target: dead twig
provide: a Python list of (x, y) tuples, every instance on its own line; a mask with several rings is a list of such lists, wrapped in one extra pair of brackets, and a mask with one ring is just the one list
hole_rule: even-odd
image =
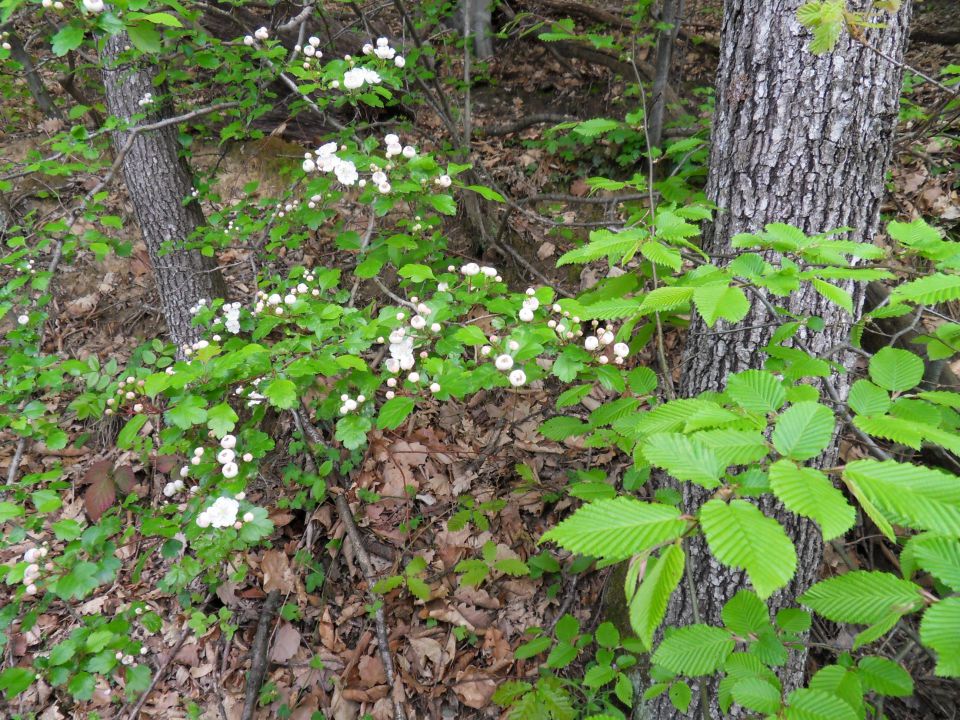
[(271, 624), (281, 600), (279, 589), (269, 591), (263, 605), (251, 650), (251, 665), (247, 680), (245, 692), (245, 699), (242, 720), (251, 720), (255, 711), (258, 697), (268, 668), (268, 649), (270, 636)]

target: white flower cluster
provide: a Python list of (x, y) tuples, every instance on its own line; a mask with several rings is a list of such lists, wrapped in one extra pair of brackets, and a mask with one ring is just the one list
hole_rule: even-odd
[[(121, 651), (117, 651), (115, 654), (115, 659), (119, 661), (122, 665), (134, 668), (136, 667), (134, 655), (129, 654), (125, 654)], [(147, 654), (147, 648), (143, 646), (140, 650), (140, 654), (143, 655)]]
[(319, 49), (320, 41), (318, 37), (312, 36), (308, 38), (308, 45), (301, 47), (296, 45), (295, 50), (299, 52), (302, 51), (304, 55), (309, 57), (320, 58), (322, 57), (322, 53)]
[(554, 329), (558, 336), (562, 340), (571, 340), (575, 338), (583, 336), (583, 332), (579, 325), (581, 321), (579, 317), (571, 315), (569, 311), (564, 311), (558, 303), (554, 303), (550, 308), (552, 312), (561, 316), (561, 320), (550, 319), (547, 324), (549, 328)]
[(358, 409), (359, 405), (365, 402), (366, 398), (364, 395), (360, 394), (354, 399), (349, 396), (349, 394), (344, 393), (339, 397), (342, 404), (340, 408), (340, 414), (345, 415)]
[[(395, 374), (405, 371), (410, 371), (405, 379), (414, 384), (418, 384), (424, 379), (419, 372), (413, 370), (418, 355), (413, 348), (417, 339), (428, 337), (425, 332), (438, 333), (443, 327), (437, 322), (430, 322), (428, 318), (432, 313), (431, 308), (416, 297), (412, 297), (411, 302), (417, 311), (408, 320), (409, 327), (403, 326), (394, 329), (388, 337), (390, 357), (385, 360), (384, 365), (388, 372)], [(393, 399), (398, 382), (396, 378), (388, 378), (387, 384), (390, 389), (386, 393), (386, 399)], [(440, 392), (441, 386), (436, 382), (430, 382), (429, 390), (434, 393)], [(402, 321), (407, 319), (406, 313), (398, 312), (395, 319)], [(419, 353), (419, 359), (426, 359), (430, 354), (422, 349)], [(378, 342), (383, 343), (385, 338), (379, 337)]]
[(7, 39), (9, 36), (9, 31), (0, 32), (0, 48), (8, 51), (12, 49), (12, 46)]
[[(125, 379), (118, 382), (117, 394), (119, 396), (119, 404), (116, 398), (108, 398), (106, 402), (107, 407), (104, 414), (108, 416), (114, 414), (114, 408), (123, 403), (124, 400), (134, 400), (145, 385), (145, 379), (138, 380), (133, 376), (129, 376)], [(139, 402), (133, 405), (134, 412), (138, 413), (143, 411), (143, 405)]]
[(104, 12), (105, 6), (103, 0), (82, 0), (83, 7), (86, 12), (97, 14)]
[[(255, 390), (251, 390), (247, 395), (247, 406), (252, 408), (262, 403), (265, 398), (266, 397)], [(245, 390), (242, 385), (236, 387), (234, 394), (240, 396), (244, 394)], [(263, 378), (256, 378), (250, 383), (257, 389), (259, 385), (262, 382)], [(244, 459), (247, 460), (247, 455), (244, 455)]]
[(34, 259), (28, 258), (24, 264), (20, 265), (19, 270), (24, 273), (34, 274), (36, 273), (35, 266), (34, 268), (35, 263)]
[(17, 319), (18, 324), (23, 325), (28, 324), (30, 319), (28, 314), (20, 314)]
[[(482, 276), (486, 278), (490, 278), (498, 282), (502, 282), (502, 277), (498, 272), (496, 268), (488, 266), (481, 266), (476, 263), (471, 262), (462, 266), (460, 270), (461, 274), (468, 278), (472, 278), (476, 276)], [(454, 272), (455, 268), (449, 265), (448, 272)]]
[(316, 171), (323, 172), (333, 172), (340, 183), (349, 186), (357, 184), (359, 176), (356, 166), (352, 161), (341, 158), (336, 154), (338, 148), (336, 142), (329, 142), (317, 149), (316, 154), (306, 153), (302, 166), (304, 172), (309, 173)]
[(445, 189), (450, 187), (452, 183), (452, 180), (450, 176), (446, 174), (443, 174), (434, 179), (434, 183), (440, 187)]
[(592, 324), (594, 328), (594, 333), (584, 338), (584, 348), (590, 352), (601, 351), (597, 361), (606, 365), (609, 361), (609, 357), (603, 349), (612, 344), (614, 362), (619, 365), (624, 363), (625, 359), (630, 353), (629, 347), (626, 343), (620, 342), (615, 343), (615, 334), (612, 328), (599, 325), (598, 321), (594, 320)]
[(303, 277), (302, 281), (292, 288), (283, 296), (276, 292), (268, 294), (264, 291), (258, 291), (256, 304), (253, 311), (254, 315), (267, 311), (279, 316), (284, 314), (284, 306), (291, 306), (296, 303), (300, 295), (310, 295), (317, 298), (321, 293), (318, 288), (310, 288), (306, 283), (315, 281), (315, 276), (309, 270)]
[(400, 155), (408, 159), (413, 159), (416, 155), (416, 148), (412, 146), (403, 146), (400, 142), (399, 136), (392, 133), (387, 135), (383, 138), (386, 145), (385, 155), (388, 159)]
[(154, 101), (154, 99), (151, 92), (146, 92), (142, 98), (138, 101), (138, 105), (142, 107), (152, 104)]
[(64, 9), (64, 3), (59, 0), (42, 0), (41, 4), (43, 8), (50, 8), (52, 7), (57, 10), (61, 10)]
[(345, 72), (342, 83), (343, 89), (352, 90), (360, 89), (365, 84), (376, 85), (381, 83), (382, 79), (379, 73), (369, 68), (363, 67), (355, 67)]
[[(168, 498), (172, 497), (176, 494), (183, 491), (185, 487), (185, 482), (181, 479), (176, 479), (176, 480), (166, 483), (163, 489), (163, 495)], [(188, 470), (188, 466), (184, 466), (181, 470), (181, 474), (183, 474), (183, 470)]]
[(376, 40), (376, 45), (368, 43), (363, 46), (362, 50), (364, 55), (373, 55), (382, 60), (393, 60), (394, 64), (397, 68), (403, 68), (406, 62), (403, 56), (397, 54), (396, 50), (391, 47), (387, 38), (381, 37)]
[[(222, 322), (226, 330), (232, 334), (238, 334), (240, 330), (239, 315), (240, 317), (241, 304), (236, 301), (232, 303), (226, 303), (222, 306), (223, 318), (216, 321), (215, 325)], [(216, 340), (219, 337), (214, 336)]]
[[(25, 569), (22, 582), (24, 586), (24, 591), (26, 595), (35, 595), (38, 590), (36, 582), (40, 577), (41, 572), (40, 561), (47, 556), (49, 551), (45, 543), (42, 546), (29, 548), (23, 555), (23, 561), (29, 563)], [(44, 566), (45, 570), (49, 571), (53, 570), (53, 564), (47, 561)]]
[(526, 292), (527, 297), (523, 301), (522, 306), (518, 313), (518, 319), (523, 322), (531, 322), (534, 318), (535, 311), (539, 308), (540, 304), (539, 300), (535, 296), (535, 288), (528, 288)]
[[(518, 342), (514, 340), (509, 340), (506, 344), (506, 351), (497, 354), (494, 360), (494, 364), (497, 369), (503, 372), (509, 372), (508, 379), (511, 385), (515, 387), (523, 386), (527, 381), (527, 377), (525, 371), (519, 368), (514, 368), (515, 363), (514, 356), (510, 353), (515, 353), (520, 347)], [(493, 345), (500, 343), (500, 338), (494, 334), (488, 337), (490, 345), (483, 345), (480, 350), (482, 356), (487, 357), (493, 353)]]
[(212, 527), (215, 528), (223, 528), (234, 526), (237, 522), (237, 516), (239, 509), (239, 503), (235, 498), (219, 497), (207, 508), (199, 514), (196, 520), (198, 526), (202, 528)]

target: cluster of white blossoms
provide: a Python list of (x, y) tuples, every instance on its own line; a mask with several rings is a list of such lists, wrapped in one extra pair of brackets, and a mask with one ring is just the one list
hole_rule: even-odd
[[(479, 264), (471, 262), (464, 265), (460, 268), (460, 273), (469, 279), (479, 276), (485, 278), (492, 279), (497, 282), (502, 282), (502, 277), (498, 272), (496, 268), (488, 266), (480, 266)], [(456, 271), (454, 266), (448, 266), (448, 271), (452, 273)]]
[(354, 90), (362, 88), (364, 84), (375, 85), (382, 83), (382, 78), (379, 73), (372, 69), (364, 67), (355, 67), (345, 72), (342, 83), (342, 87), (347, 90)]
[(384, 142), (386, 146), (385, 155), (388, 159), (393, 157), (402, 155), (405, 159), (413, 159), (416, 155), (416, 147), (408, 145), (404, 146), (400, 142), (399, 136), (392, 133), (384, 136)]
[(592, 334), (584, 338), (583, 346), (588, 352), (599, 352), (598, 360), (599, 364), (606, 364), (610, 361), (605, 349), (612, 344), (613, 357), (615, 364), (623, 364), (630, 353), (629, 345), (622, 342), (615, 342), (615, 334), (612, 328), (604, 326), (600, 326), (597, 320), (593, 320), (592, 325), (594, 329)]
[[(121, 651), (117, 651), (115, 654), (115, 659), (119, 661), (123, 665), (133, 668), (137, 667), (134, 656), (130, 654), (125, 654)], [(146, 655), (148, 651), (146, 647), (142, 647), (139, 651), (141, 655)]]
[(581, 319), (576, 316), (571, 316), (570, 311), (564, 311), (558, 303), (554, 303), (550, 308), (552, 312), (560, 316), (560, 320), (554, 319), (548, 320), (547, 324), (549, 328), (553, 329), (561, 340), (571, 340), (583, 336), (583, 332), (580, 326)]
[[(264, 379), (265, 378), (260, 377), (253, 379), (251, 383), (255, 389), (246, 394), (247, 406), (252, 408), (262, 403), (265, 398), (266, 397), (255, 390)], [(246, 391), (242, 385), (235, 387), (234, 394), (238, 396), (243, 396)], [(244, 459), (246, 462), (248, 454), (244, 455)]]
[(373, 55), (382, 60), (393, 60), (394, 64), (397, 68), (403, 68), (406, 62), (403, 56), (397, 54), (396, 49), (391, 47), (387, 38), (383, 37), (377, 39), (375, 45), (368, 43), (363, 46), (362, 50), (364, 55)]
[[(430, 322), (429, 317), (432, 313), (432, 309), (417, 297), (412, 297), (410, 301), (416, 312), (408, 318), (405, 312), (398, 312), (395, 317), (399, 321), (407, 321), (407, 325), (403, 325), (393, 330), (387, 339), (389, 356), (384, 362), (385, 369), (392, 374), (409, 371), (405, 380), (416, 385), (427, 380), (414, 367), (418, 357), (425, 360), (430, 355), (425, 349), (417, 353), (414, 346), (417, 339), (429, 339), (430, 334), (440, 333), (442, 326), (437, 322)], [(387, 378), (387, 385), (390, 389), (386, 393), (387, 400), (395, 398), (395, 389), (398, 385), (398, 378)], [(428, 387), (432, 393), (439, 393), (442, 387), (436, 382), (431, 382)], [(382, 343), (386, 342), (383, 337), (379, 337), (378, 342)]]
[(269, 32), (266, 27), (260, 27), (255, 31), (253, 35), (246, 35), (243, 39), (243, 43), (248, 46), (253, 46), (256, 40), (265, 40), (269, 38)]
[(59, 0), (41, 0), (42, 7), (47, 9), (52, 8), (56, 10), (64, 10), (64, 3)]
[[(352, 186), (358, 183), (359, 175), (355, 163), (337, 156), (338, 147), (335, 142), (329, 142), (318, 148), (315, 154), (311, 153), (305, 153), (302, 169), (308, 174), (315, 171), (328, 173), (333, 172), (341, 184), (348, 186)], [(339, 150), (346, 150), (345, 146)]]
[(533, 321), (535, 311), (539, 308), (540, 304), (539, 300), (535, 296), (535, 288), (528, 288), (526, 291), (526, 297), (523, 301), (522, 306), (518, 313), (518, 319), (523, 322), (529, 322)]
[(0, 32), (0, 47), (5, 50), (11, 50), (12, 46), (8, 40), (9, 35), (9, 31)]
[(355, 399), (351, 398), (349, 394), (344, 393), (339, 397), (342, 404), (339, 410), (340, 414), (344, 415), (357, 410), (360, 405), (366, 401), (366, 397), (360, 393)]
[[(142, 392), (145, 385), (145, 379), (138, 380), (133, 376), (129, 376), (125, 379), (118, 382), (117, 394), (120, 398), (108, 398), (106, 401), (105, 415), (112, 415), (116, 407), (122, 405), (125, 400), (129, 401), (136, 400), (138, 393)], [(133, 409), (136, 414), (142, 412), (144, 408), (142, 403), (138, 402), (133, 405)]]
[[(495, 355), (494, 360), (495, 367), (502, 372), (508, 373), (508, 380), (513, 387), (523, 386), (527, 381), (525, 370), (518, 368), (514, 368), (515, 362), (513, 354), (520, 349), (519, 343), (514, 340), (508, 340), (505, 345), (505, 350)], [(495, 352), (493, 346), (501, 343), (501, 339), (496, 335), (490, 335), (488, 339), (491, 345), (483, 345), (480, 349), (480, 354), (486, 358)]]
[[(185, 489), (185, 484), (183, 480), (178, 478), (178, 479), (172, 481), (165, 484), (162, 491), (164, 496), (169, 498), (181, 492)], [(183, 474), (183, 470), (187, 470), (189, 472), (188, 466), (184, 466), (181, 470), (181, 474)], [(195, 488), (191, 488), (191, 491), (195, 491)]]
[(222, 321), (226, 330), (232, 334), (238, 334), (240, 331), (239, 319), (241, 306), (240, 303), (236, 301), (232, 303), (225, 303), (222, 307), (223, 316)]
[(323, 54), (319, 49), (320, 39), (314, 36), (308, 37), (308, 44), (304, 46), (296, 45), (294, 49), (297, 52), (302, 52), (306, 57), (321, 58)]
[[(40, 579), (41, 571), (40, 562), (47, 556), (49, 551), (45, 543), (43, 545), (30, 548), (23, 554), (23, 561), (28, 564), (24, 571), (23, 581), (25, 595), (35, 595), (38, 591), (36, 581)], [(54, 569), (53, 564), (49, 561), (44, 564), (44, 570), (50, 571)]]
[(236, 529), (240, 529), (244, 522), (250, 522), (254, 520), (253, 512), (245, 512), (241, 520), (237, 520), (240, 506), (239, 501), (245, 499), (245, 494), (241, 492), (232, 497), (219, 497), (207, 508), (198, 515), (196, 519), (197, 525), (202, 528), (212, 527), (217, 528), (226, 528), (232, 526)]
[(154, 99), (151, 92), (146, 92), (142, 98), (138, 101), (138, 105), (142, 107), (152, 104), (154, 101)]
[[(103, 0), (82, 0), (83, 7), (86, 12), (97, 14), (104, 12), (105, 6)], [(59, 3), (54, 3), (55, 7)]]
[(262, 290), (257, 292), (257, 300), (252, 314), (257, 315), (266, 312), (281, 316), (285, 313), (284, 307), (293, 306), (301, 296), (309, 295), (316, 298), (321, 294), (319, 288), (311, 288), (306, 284), (315, 280), (314, 274), (308, 271), (303, 277), (303, 281), (291, 288), (282, 296), (276, 292), (269, 294)]

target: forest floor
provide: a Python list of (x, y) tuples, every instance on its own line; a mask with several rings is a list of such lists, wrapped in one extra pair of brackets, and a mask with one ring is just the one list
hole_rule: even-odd
[[(599, 624), (608, 570), (572, 574), (544, 555), (537, 577), (497, 577), (474, 589), (458, 585), (452, 568), (492, 542), (498, 558), (540, 556), (538, 537), (576, 502), (567, 492), (571, 481), (589, 481), (597, 470), (617, 479), (630, 464), (629, 457), (583, 448), (575, 438), (556, 444), (536, 432), (554, 401), (548, 390), (481, 393), (461, 408), (444, 403), (422, 411), (397, 430), (374, 436), (353, 486), (379, 493), (381, 502), (355, 505), (380, 573), (396, 575), (415, 554), (446, 570), (428, 579), (433, 596), (425, 603), (398, 589), (385, 596), (391, 643), (403, 685), (420, 718), (497, 717), (501, 712), (489, 699), (503, 681), (537, 677), (537, 663), (513, 658), (529, 627), (549, 628), (566, 611), (576, 616), (586, 631)], [(267, 464), (247, 496), (271, 512), (277, 531), (273, 549), (245, 557), (250, 569), (244, 582), (221, 584), (207, 609), (228, 608), (239, 631), (229, 640), (216, 625), (197, 635), (175, 599), (154, 589), (166, 562), (135, 537), (122, 553), (150, 555), (136, 579), (125, 569), (110, 588), (75, 609), (76, 614), (111, 613), (133, 600), (146, 601), (165, 621), (161, 632), (147, 639), (150, 665), (162, 673), (140, 712), (144, 718), (183, 718), (191, 701), (209, 718), (239, 718), (265, 586), (281, 590), (284, 609), (271, 628), (268, 681), (276, 693), (261, 715), (273, 718), (283, 703), (301, 720), (320, 708), (337, 720), (353, 720), (368, 712), (376, 719), (390, 717), (389, 691), (350, 543), (331, 547), (345, 532), (329, 504), (310, 514), (282, 509), (285, 494), (294, 492)], [(543, 43), (521, 40), (506, 42), (490, 66), (490, 80), (474, 91), (475, 160), (516, 198), (547, 191), (580, 197), (588, 191), (581, 178), (610, 168), (612, 148), (600, 145), (595, 168), (549, 157), (540, 140), (547, 125), (533, 125), (511, 134), (485, 135), (482, 130), (531, 115), (623, 116), (622, 84), (606, 68), (575, 59), (557, 59)], [(122, 365), (140, 343), (164, 333), (144, 245), (135, 241), (131, 257), (84, 258), (62, 271), (46, 349), (79, 358), (115, 359)], [(938, 141), (908, 143), (922, 119), (904, 123), (891, 172), (891, 192), (884, 211), (905, 218), (923, 215), (957, 227), (960, 216), (957, 150)], [(75, 423), (65, 450), (28, 446), (20, 473), (37, 473), (62, 464), (74, 490), (64, 498), (61, 518), (84, 518), (82, 479), (90, 466), (104, 458), (129, 463), (140, 475), (149, 472), (136, 456), (118, 457), (112, 441), (119, 427), (108, 420)], [(224, 199), (249, 180), (259, 180), (265, 194), (279, 186), (278, 166), (300, 157), (304, 146), (272, 136), (261, 142), (234, 147), (221, 159), (212, 146), (203, 162), (220, 162)], [(691, 2), (689, 36), (678, 44), (675, 85), (684, 97), (712, 83), (720, 21), (718, 2)], [(575, 294), (597, 281), (591, 269), (572, 275), (552, 267), (577, 230), (560, 233), (522, 217), (514, 220), (512, 246), (559, 287)], [(918, 696), (886, 706), (895, 718), (953, 717), (952, 686), (931, 676), (929, 660), (916, 651), (902, 660), (922, 668)], [(98, 690), (88, 705), (68, 707), (43, 684), (20, 699), (46, 720), (113, 712), (107, 696)], [(14, 633), (9, 650), (17, 657), (32, 654), (41, 637), (67, 636), (80, 620), (61, 604), (53, 604), (31, 633)], [(960, 31), (955, 2), (922, 2), (914, 24), (930, 32)], [(960, 46), (926, 42), (912, 44), (908, 60), (932, 74), (959, 58)], [(352, 265), (320, 231), (289, 264)], [(231, 250), (219, 259), (238, 298), (254, 292), (243, 250)], [(42, 143), (46, 130), (39, 119), (34, 137), (0, 135), (0, 155), (13, 158)], [(492, 255), (482, 260), (501, 265), (519, 290), (534, 283), (524, 267)], [(450, 229), (453, 252), (469, 256), (474, 244), (456, 223)], [(869, 543), (847, 550), (863, 566), (885, 562)], [(272, 431), (279, 442), (274, 467), (286, 464), (282, 442), (294, 429), (282, 423)], [(0, 434), (0, 468), (5, 476), (16, 442)], [(590, 220), (575, 204), (559, 203), (557, 217)], [(920, 86), (910, 98), (919, 107), (932, 107), (938, 98)], [(133, 227), (131, 210), (119, 191), (111, 201)], [(611, 398), (599, 389), (583, 401), (591, 410)], [(436, 129), (432, 117), (416, 122), (425, 139)], [(463, 523), (469, 499), (485, 508)], [(303, 551), (313, 558), (307, 569), (294, 563), (294, 555)], [(840, 559), (828, 553), (823, 574), (832, 574)], [(146, 477), (157, 497), (166, 477)], [(0, 562), (10, 561), (19, 550), (13, 546), (0, 553)], [(544, 17), (564, 17), (562, 11), (541, 7)], [(308, 584), (307, 575), (320, 571), (326, 579)], [(679, 340), (668, 337), (667, 347), (679, 354)]]

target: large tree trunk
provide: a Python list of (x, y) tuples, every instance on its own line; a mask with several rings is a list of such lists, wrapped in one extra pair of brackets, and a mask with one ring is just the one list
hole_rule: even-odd
[[(901, 70), (852, 38), (843, 36), (834, 51), (818, 57), (809, 53), (810, 34), (796, 21), (796, 10), (803, 0), (726, 0), (707, 194), (722, 209), (704, 236), (704, 250), (713, 255), (731, 255), (730, 239), (737, 233), (759, 231), (769, 222), (792, 223), (810, 234), (849, 225), (851, 240), (871, 242), (877, 227), (885, 168), (890, 156), (901, 84)], [(709, 329), (696, 317), (691, 324), (680, 386), (682, 398), (723, 389), (729, 374), (763, 366), (763, 349), (772, 335), (769, 312), (754, 299), (752, 312), (738, 325), (746, 329), (733, 332), (728, 322)], [(735, 592), (749, 585), (744, 575), (713, 561), (702, 536), (690, 544), (691, 583), (682, 582), (668, 610), (666, 625), (685, 625), (693, 622), (695, 603), (702, 622), (721, 625), (720, 609)], [(797, 546), (798, 568), (792, 584), (770, 600), (774, 608), (789, 604), (817, 578), (823, 547), (818, 528), (769, 501), (760, 505), (785, 526)], [(777, 297), (771, 301), (803, 316), (819, 315), (827, 322), (824, 333), (800, 335), (812, 352), (821, 354), (847, 339), (853, 317), (818, 297), (809, 287), (785, 300)], [(901, 58), (906, 43), (910, 4), (907, 0), (885, 28), (867, 30), (865, 40), (893, 58)], [(806, 653), (800, 653), (780, 673), (787, 692), (802, 682)], [(705, 502), (709, 493), (687, 482), (683, 488), (685, 509), (693, 511)], [(658, 699), (650, 713), (651, 718), (677, 717), (666, 699)], [(715, 683), (708, 681), (709, 717), (720, 718)], [(815, 465), (834, 466), (839, 449), (834, 441)], [(700, 694), (697, 690), (686, 717), (701, 717)], [(830, 379), (845, 398), (849, 375)], [(853, 357), (840, 353), (832, 357), (852, 369)], [(864, 289), (854, 290), (854, 307), (859, 314)], [(861, 9), (870, 3), (860, 0), (851, 4)]]
[[(202, 298), (226, 297), (225, 284), (216, 260), (187, 247), (187, 238), (206, 222), (198, 201), (182, 202), (192, 194), (193, 184), (188, 165), (179, 152), (176, 126), (170, 125), (157, 130), (136, 134), (122, 162), (123, 173), (130, 198), (150, 259), (170, 337), (179, 349), (197, 339), (197, 330), (191, 324), (190, 308)], [(155, 68), (120, 63), (119, 58), (129, 40), (124, 32), (106, 39), (102, 53), (103, 77), (109, 113), (124, 122), (146, 109), (138, 104), (147, 92), (157, 95), (162, 91), (152, 85)], [(118, 130), (113, 137), (115, 150), (120, 153), (131, 134)], [(163, 115), (148, 105), (146, 122), (161, 120)]]

